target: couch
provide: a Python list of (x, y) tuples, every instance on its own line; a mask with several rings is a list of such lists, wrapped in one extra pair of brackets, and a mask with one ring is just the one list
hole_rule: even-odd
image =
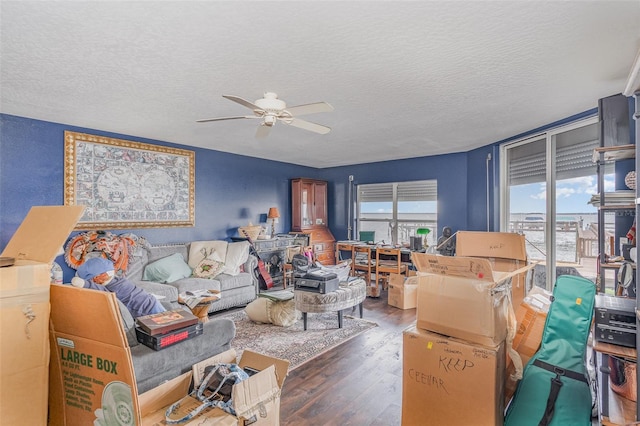
[[(87, 410), (81, 407), (77, 412), (73, 403), (65, 403), (67, 396), (73, 397), (74, 391), (70, 389), (69, 378), (77, 375), (87, 381), (94, 403), (99, 404), (101, 393), (106, 383), (116, 381), (124, 383), (138, 395), (152, 389), (165, 382), (191, 370), (193, 365), (230, 349), (236, 331), (234, 322), (229, 319), (213, 319), (203, 324), (203, 334), (157, 351), (137, 342), (134, 327), (134, 321), (126, 307), (112, 293), (74, 287), (70, 285), (52, 284), (50, 290), (51, 302), (51, 360), (49, 401), (51, 424), (65, 424), (64, 418), (75, 418), (74, 424), (83, 424), (78, 418), (87, 414)], [(100, 367), (100, 358), (111, 360), (116, 368), (106, 369)], [(83, 354), (74, 363), (66, 354), (71, 353)], [(92, 407), (88, 414), (93, 413), (97, 407)]]
[[(186, 243), (159, 245), (150, 245), (141, 238), (129, 261), (126, 276), (138, 286), (157, 296), (166, 307), (177, 307), (178, 294), (183, 294), (187, 291), (204, 289), (220, 292), (221, 298), (210, 305), (209, 313), (246, 305), (257, 297), (259, 287), (257, 278), (253, 272), (257, 266), (257, 258), (249, 253), (250, 246), (247, 241), (229, 243), (223, 240), (201, 241)], [(191, 276), (205, 258), (215, 258), (221, 266), (221, 272), (212, 278), (200, 278)], [(161, 262), (166, 262), (166, 273), (172, 276), (168, 277), (148, 272)]]

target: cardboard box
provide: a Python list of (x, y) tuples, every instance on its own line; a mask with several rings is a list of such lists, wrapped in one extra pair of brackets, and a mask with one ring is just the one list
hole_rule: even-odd
[(507, 333), (507, 319), (511, 308), (510, 291), (510, 281), (513, 276), (523, 271), (519, 270), (510, 273), (493, 271), (489, 261), (483, 258), (438, 256), (424, 253), (412, 253), (413, 261), (419, 272), (419, 279), (417, 305), (417, 327), (453, 337), (488, 346), (498, 346), (505, 340)]
[[(132, 360), (116, 298), (114, 293), (91, 291), (85, 289), (53, 284), (51, 288), (51, 302), (53, 306), (64, 306), (66, 309), (53, 309), (50, 322), (51, 344), (50, 386), (49, 399), (49, 425), (75, 425), (84, 426), (102, 418), (105, 424), (119, 424), (156, 425), (145, 417), (187, 396), (192, 372), (165, 383), (141, 395), (138, 394)], [(236, 401), (240, 413), (251, 413), (257, 409), (250, 404), (275, 382), (279, 390), (287, 372), (288, 362), (255, 354), (252, 359), (247, 351), (242, 358), (245, 364), (249, 363), (264, 371), (247, 380), (248, 391), (242, 386), (243, 392)], [(218, 362), (235, 362), (235, 352), (226, 352), (213, 358), (223, 360)], [(258, 424), (268, 424), (274, 417), (273, 408), (264, 401), (270, 415), (265, 418), (260, 417)], [(78, 318), (97, 318), (100, 322), (99, 331), (87, 321), (77, 321)], [(276, 366), (270, 369), (267, 364)], [(219, 415), (224, 418), (226, 412)]]
[(47, 424), (48, 375), (50, 352), (48, 331), (50, 310), (49, 297), (51, 263), (82, 215), (84, 206), (48, 206), (44, 207), (32, 207), (0, 256), (15, 258), (14, 266), (0, 268), (0, 384), (0, 418), (3, 424)]
[[(515, 233), (495, 232), (459, 231), (456, 235), (456, 255), (466, 257), (480, 257), (489, 260), (494, 271), (511, 272), (528, 265), (526, 249), (526, 241), (524, 235)], [(518, 306), (527, 293), (528, 271), (512, 277), (512, 302), (514, 307)]]
[(388, 289), (388, 304), (401, 309), (409, 309), (416, 308), (417, 304), (417, 298), (418, 276), (413, 276), (405, 277), (404, 275), (396, 274), (390, 274)]
[[(515, 336), (512, 344), (512, 348), (517, 351), (521, 358), (523, 367), (540, 348), (540, 347), (546, 319), (551, 303), (551, 299), (552, 293), (538, 287), (534, 287), (517, 308), (515, 313), (517, 322), (517, 326)], [(510, 400), (514, 393), (518, 382), (510, 376), (516, 371), (514, 365), (507, 353), (507, 370), (505, 388), (505, 395), (506, 401)]]
[[(233, 386), (232, 393), (233, 406), (236, 416), (231, 415), (218, 408), (208, 408), (191, 420), (180, 424), (185, 425), (215, 424), (220, 425), (280, 425), (280, 395), (284, 380), (287, 374), (289, 362), (250, 351), (244, 350), (237, 364), (242, 368), (250, 367), (260, 372)], [(183, 376), (168, 388), (163, 385), (140, 396), (143, 413), (142, 425), (149, 425), (164, 424), (167, 409), (177, 402), (181, 401), (180, 407), (177, 407), (172, 416), (177, 419), (184, 417), (192, 410), (200, 405), (200, 401), (187, 394), (188, 384), (193, 379), (194, 386), (198, 387), (204, 375), (203, 371), (206, 366), (218, 363), (236, 363), (236, 351), (232, 349), (194, 365), (192, 373)]]
[(412, 326), (403, 332), (403, 362), (402, 425), (503, 425), (504, 399), (503, 395), (505, 356), (504, 344), (494, 348), (490, 348), (423, 330)]

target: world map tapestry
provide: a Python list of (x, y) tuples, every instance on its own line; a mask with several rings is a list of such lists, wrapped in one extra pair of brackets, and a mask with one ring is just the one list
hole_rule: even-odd
[(193, 151), (65, 131), (64, 205), (85, 205), (86, 209), (76, 228), (77, 230), (94, 229), (117, 229), (194, 226), (194, 214), (195, 155)]

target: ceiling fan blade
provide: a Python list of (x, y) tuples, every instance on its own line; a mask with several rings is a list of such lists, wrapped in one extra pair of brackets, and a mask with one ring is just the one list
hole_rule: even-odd
[(217, 118), (205, 119), (196, 120), (196, 122), (200, 122), (200, 123), (204, 122), (221, 121), (225, 120), (246, 119), (251, 119), (260, 118), (256, 116), (232, 116), (230, 117), (221, 117)]
[(271, 126), (268, 126), (264, 124), (262, 124), (258, 126), (255, 137), (259, 139), (262, 139), (267, 137), (270, 132)]
[(326, 134), (330, 132), (331, 128), (321, 125), (307, 121), (294, 118), (293, 119), (284, 121), (286, 124), (306, 130), (321, 134)]
[(258, 106), (242, 98), (236, 96), (230, 95), (221, 95), (225, 98), (229, 100), (233, 101), (250, 109), (262, 111), (262, 109)]
[(324, 112), (330, 112), (335, 109), (329, 104), (325, 102), (319, 102), (315, 103), (294, 106), (286, 108), (286, 109), (291, 115), (296, 116)]

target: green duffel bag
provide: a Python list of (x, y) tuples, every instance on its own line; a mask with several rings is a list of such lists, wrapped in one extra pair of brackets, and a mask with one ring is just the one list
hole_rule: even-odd
[(588, 375), (585, 363), (587, 343), (594, 311), (596, 289), (594, 283), (582, 277), (564, 275), (557, 278), (553, 293), (553, 299), (546, 320), (540, 349), (527, 363), (513, 399), (507, 410), (504, 426), (525, 426), (529, 425), (552, 426), (591, 425), (592, 401)]

